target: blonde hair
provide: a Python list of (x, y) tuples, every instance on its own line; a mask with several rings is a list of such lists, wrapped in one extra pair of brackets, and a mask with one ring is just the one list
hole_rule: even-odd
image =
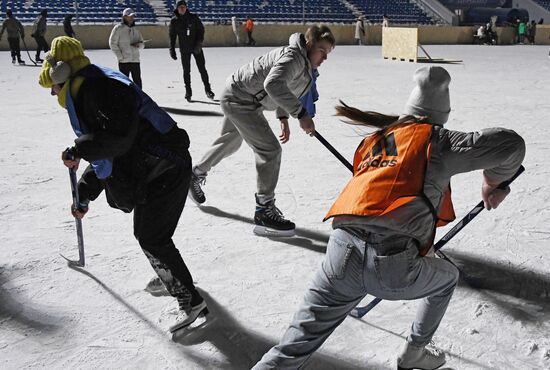
[(322, 25), (316, 25), (308, 28), (305, 34), (305, 38), (307, 42), (315, 44), (322, 41), (327, 41), (334, 48), (336, 44), (335, 38), (332, 32), (328, 26)]

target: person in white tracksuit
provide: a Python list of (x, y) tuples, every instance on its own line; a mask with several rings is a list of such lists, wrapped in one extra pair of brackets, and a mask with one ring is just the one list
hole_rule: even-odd
[(285, 218), (275, 205), (275, 190), (278, 180), (281, 161), (282, 149), (277, 139), (263, 113), (264, 110), (276, 111), (276, 116), (280, 121), (282, 132), (279, 138), (282, 143), (287, 143), (290, 133), (288, 121), (289, 116), (299, 119), (300, 127), (308, 134), (313, 136), (315, 129), (314, 122), (299, 99), (308, 93), (313, 83), (313, 74), (328, 56), (335, 44), (334, 36), (327, 26), (311, 26), (305, 34), (298, 33), (291, 35), (288, 46), (277, 48), (241, 67), (227, 79), (225, 89), (220, 99), (221, 106), (224, 116), (221, 133), (204, 156), (194, 166), (190, 195), (196, 203), (204, 203), (206, 199), (202, 188), (208, 172), (223, 159), (236, 152), (244, 140), (252, 149), (255, 155), (257, 175), (256, 209), (254, 220), (256, 225), (254, 232), (259, 235), (284, 236), (293, 236), (295, 231), (295, 224)]
[(110, 34), (109, 43), (110, 48), (117, 57), (119, 69), (125, 75), (132, 78), (133, 82), (141, 88), (142, 84), (140, 64), (140, 49), (143, 49), (145, 44), (142, 36), (139, 30), (135, 26), (135, 20), (136, 14), (130, 7), (123, 10), (122, 18), (122, 22), (116, 25)]
[(232, 16), (231, 18), (232, 26), (232, 30), (235, 36), (236, 44), (238, 46), (239, 46), (241, 42), (240, 39), (239, 28), (239, 24), (236, 16)]

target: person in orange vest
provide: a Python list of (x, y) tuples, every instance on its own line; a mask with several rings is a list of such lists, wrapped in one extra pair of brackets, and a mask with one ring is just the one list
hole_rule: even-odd
[(354, 155), (354, 174), (324, 219), (332, 218), (333, 231), (328, 242), (325, 258), (290, 325), (279, 344), (270, 349), (253, 369), (298, 369), (344, 320), (349, 313), (368, 294), (387, 300), (421, 300), (403, 350), (397, 359), (398, 369), (437, 369), (446, 362), (444, 353), (428, 345), (441, 322), (457, 283), (459, 274), (457, 268), (447, 261), (433, 256), (433, 245), (436, 225), (454, 219), (450, 190), (450, 180), (453, 175), (483, 169), (481, 192), (486, 209), (497, 208), (511, 190), (496, 189), (500, 183), (512, 177), (519, 168), (525, 155), (525, 142), (516, 132), (502, 128), (491, 128), (469, 133), (444, 129), (450, 112), (449, 84), (451, 79), (447, 71), (439, 65), (419, 68), (414, 74), (415, 86), (407, 102), (402, 117), (362, 111), (344, 104), (336, 107), (338, 114), (357, 124), (378, 129), (362, 141)]
[(254, 24), (253, 20), (249, 17), (247, 17), (245, 24), (245, 28), (247, 32), (248, 37), (248, 41), (247, 46), (255, 46), (256, 42), (253, 38), (252, 35)]

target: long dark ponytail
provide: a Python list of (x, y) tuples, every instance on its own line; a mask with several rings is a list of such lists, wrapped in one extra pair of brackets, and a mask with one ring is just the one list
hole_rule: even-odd
[(386, 115), (381, 113), (370, 111), (363, 111), (357, 108), (349, 106), (340, 100), (340, 104), (335, 107), (337, 116), (346, 117), (351, 121), (344, 121), (349, 124), (371, 127), (378, 129), (382, 129), (390, 125), (398, 120), (400, 116), (390, 115)]

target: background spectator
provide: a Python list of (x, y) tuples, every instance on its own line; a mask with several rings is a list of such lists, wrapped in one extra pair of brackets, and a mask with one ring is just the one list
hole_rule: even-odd
[(186, 1), (181, 0), (176, 3), (176, 8), (169, 27), (170, 47), (170, 55), (172, 59), (177, 60), (175, 49), (176, 37), (179, 41), (179, 46), (183, 70), (183, 74), (186, 92), (185, 97), (186, 101), (191, 101), (192, 93), (190, 71), (190, 64), (191, 54), (195, 59), (196, 64), (200, 73), (207, 97), (214, 100), (214, 94), (211, 89), (208, 73), (205, 66), (205, 57), (202, 49), (202, 45), (204, 38), (204, 27), (199, 17), (188, 10)]
[(76, 38), (76, 35), (72, 27), (71, 23), (72, 19), (75, 16), (72, 14), (67, 14), (64, 19), (63, 24), (65, 34), (69, 37)]
[(122, 22), (116, 25), (112, 31), (109, 40), (109, 45), (111, 49), (115, 54), (118, 60), (119, 70), (128, 77), (132, 74), (132, 80), (140, 87), (142, 87), (141, 73), (140, 68), (140, 54), (139, 49), (144, 48), (144, 41), (142, 35), (135, 27), (135, 20), (136, 14), (130, 7), (123, 10), (122, 18)]
[(43, 59), (40, 58), (41, 51), (48, 52), (50, 48), (45, 38), (45, 35), (47, 31), (47, 10), (43, 9), (40, 14), (35, 20), (33, 24), (32, 34), (31, 35), (35, 40), (37, 44), (36, 56), (35, 57), (36, 62), (43, 62)]
[(365, 33), (363, 16), (361, 16), (357, 18), (355, 30), (355, 36), (356, 44), (358, 45), (362, 45), (364, 39)]
[(254, 24), (253, 20), (249, 17), (248, 16), (245, 24), (246, 32), (247, 30), (248, 41), (247, 45), (250, 46), (255, 46), (256, 42), (253, 38), (252, 35)]
[(24, 40), (24, 29), (22, 25), (13, 15), (12, 10), (7, 10), (6, 13), (7, 18), (3, 22), (1, 31), (0, 32), (0, 41), (2, 37), (5, 30), (7, 29), (8, 39), (9, 46), (11, 51), (12, 63), (16, 63), (16, 59), (19, 64), (26, 64), (21, 58), (20, 51), (19, 37)]
[(236, 44), (236, 45), (240, 45), (240, 41), (239, 28), (238, 22), (236, 16), (232, 16), (231, 18), (232, 30), (235, 36)]

